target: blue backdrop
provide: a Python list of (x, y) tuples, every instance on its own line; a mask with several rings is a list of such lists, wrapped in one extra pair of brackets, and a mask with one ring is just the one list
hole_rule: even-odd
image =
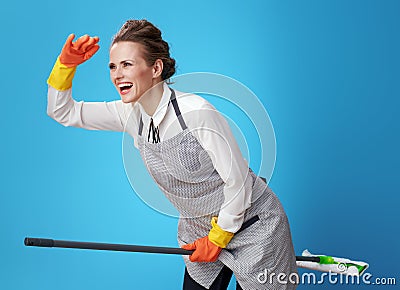
[[(2, 122), (0, 213), (0, 289), (180, 289), (184, 264), (179, 256), (98, 252), (75, 250), (28, 248), (23, 246), (24, 236), (33, 236), (77, 240), (168, 246), (176, 246), (176, 219), (158, 213), (147, 206), (135, 195), (126, 177), (122, 160), (122, 134), (112, 132), (95, 132), (62, 127), (46, 115), (47, 77), (68, 33), (99, 35), (101, 48), (93, 59), (79, 67), (74, 84), (75, 99), (90, 101), (107, 101), (119, 98), (110, 81), (107, 66), (110, 40), (125, 20), (147, 18), (161, 29), (178, 64), (177, 74), (202, 71), (223, 74), (242, 82), (258, 96), (268, 111), (275, 130), (277, 145), (276, 166), (270, 185), (282, 201), (290, 221), (296, 254), (307, 248), (313, 252), (353, 258), (371, 263), (368, 271), (375, 277), (395, 277), (399, 280), (398, 262), (400, 258), (398, 229), (400, 142), (399, 101), (399, 53), (400, 1), (358, 1), (199, 1), (195, 3), (172, 1), (126, 1), (108, 2), (70, 0), (64, 3), (51, 1), (16, 1), (3, 4), (0, 14), (2, 68), (1, 72)], [(369, 286), (331, 285), (327, 283), (315, 287), (357, 289)], [(303, 284), (299, 289), (311, 287)]]

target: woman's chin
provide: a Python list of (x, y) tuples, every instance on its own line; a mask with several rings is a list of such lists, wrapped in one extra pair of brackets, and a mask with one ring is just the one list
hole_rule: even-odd
[(130, 99), (126, 98), (125, 96), (121, 96), (121, 99), (123, 103), (130, 103), (131, 102)]
[(120, 95), (121, 99), (123, 103), (130, 103), (138, 101), (136, 100), (136, 96), (130, 95)]

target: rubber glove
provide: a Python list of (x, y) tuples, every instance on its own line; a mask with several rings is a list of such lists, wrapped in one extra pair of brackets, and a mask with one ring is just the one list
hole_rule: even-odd
[(89, 59), (98, 51), (99, 47), (98, 43), (99, 39), (98, 37), (91, 37), (87, 35), (82, 36), (74, 42), (75, 34), (70, 34), (67, 39), (62, 50), (59, 58), (61, 63), (67, 67), (75, 67)]
[(213, 217), (211, 221), (212, 228), (207, 236), (198, 239), (193, 243), (181, 246), (183, 249), (190, 250), (195, 250), (189, 257), (191, 262), (215, 262), (218, 258), (221, 251), (230, 241), (233, 238), (234, 234), (223, 230), (217, 223), (217, 218)]
[(75, 34), (70, 34), (67, 39), (64, 45), (60, 55), (57, 60), (47, 81), (48, 84), (56, 89), (61, 91), (66, 90), (72, 87), (72, 80), (76, 71), (76, 67), (90, 58), (98, 51), (99, 47), (98, 43), (99, 39), (98, 37), (91, 37), (87, 35), (82, 36), (74, 42)]

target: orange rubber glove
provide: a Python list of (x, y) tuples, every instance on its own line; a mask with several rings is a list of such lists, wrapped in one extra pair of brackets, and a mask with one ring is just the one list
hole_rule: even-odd
[(89, 59), (98, 51), (99, 47), (98, 43), (99, 39), (98, 37), (91, 37), (87, 35), (82, 36), (74, 42), (75, 34), (70, 34), (67, 39), (62, 50), (59, 58), (61, 63), (67, 67), (75, 67)]
[(48, 84), (59, 91), (63, 91), (71, 88), (73, 79), (76, 71), (76, 67), (87, 60), (91, 57), (98, 51), (99, 47), (98, 43), (99, 39), (98, 37), (89, 37), (87, 34), (79, 38), (74, 42), (73, 41), (75, 34), (70, 34), (67, 39), (64, 45), (60, 55), (57, 60), (47, 81)]
[(212, 228), (207, 236), (198, 239), (193, 243), (181, 246), (183, 249), (190, 250), (195, 250), (189, 257), (191, 262), (214, 262), (217, 260), (222, 248), (225, 248), (232, 238), (233, 238), (234, 234), (230, 232), (224, 231), (217, 223), (217, 218), (213, 217), (211, 221)]
[(222, 248), (216, 245), (209, 240), (208, 236), (205, 236), (205, 237), (198, 239), (193, 243), (185, 245), (182, 246), (183, 249), (190, 250), (194, 250), (194, 252), (189, 257), (189, 258), (191, 262), (215, 262), (217, 259), (222, 249)]

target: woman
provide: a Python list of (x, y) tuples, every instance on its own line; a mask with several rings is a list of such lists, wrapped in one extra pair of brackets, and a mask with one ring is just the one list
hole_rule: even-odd
[(237, 289), (293, 289), (297, 286), (289, 281), (281, 283), (274, 278), (262, 285), (257, 279), (260, 273), (282, 274), (288, 276), (296, 271), (295, 257), (287, 218), (277, 198), (264, 182), (251, 171), (243, 157), (225, 119), (205, 99), (193, 94), (187, 94), (173, 90), (167, 85), (167, 81), (175, 72), (175, 60), (170, 57), (168, 44), (162, 39), (160, 30), (146, 20), (128, 20), (114, 37), (110, 50), (110, 77), (122, 100), (110, 102), (76, 102), (72, 97), (72, 80), (77, 66), (92, 57), (99, 48), (98, 37), (82, 36), (73, 43), (74, 35), (69, 36), (48, 79), (48, 115), (63, 125), (95, 130), (126, 131), (133, 137), (135, 146), (139, 149), (144, 162), (153, 179), (179, 212), (178, 241), (183, 248), (194, 251), (190, 257), (184, 256), (186, 266), (183, 285), (183, 289), (226, 289), (233, 271), (238, 282)]

